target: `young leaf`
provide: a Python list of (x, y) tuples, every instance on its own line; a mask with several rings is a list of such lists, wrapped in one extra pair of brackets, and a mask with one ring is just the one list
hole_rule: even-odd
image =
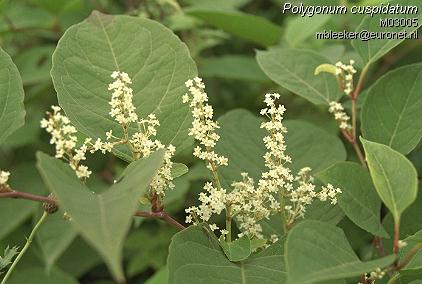
[(387, 146), (366, 140), (361, 138), (365, 150), (367, 162), (372, 179), (376, 189), (381, 199), (393, 215), (395, 222), (399, 223), (402, 212), (411, 204), (416, 200), (418, 185), (417, 172), (413, 165), (403, 155)]
[(181, 163), (174, 163), (172, 168), (171, 171), (171, 177), (174, 178), (176, 178), (185, 175), (189, 170), (187, 166)]
[(163, 151), (158, 151), (147, 158), (139, 160), (129, 165), (125, 172), (122, 180), (115, 184), (107, 191), (101, 194), (96, 194), (80, 182), (69, 166), (59, 160), (42, 153), (37, 154), (38, 163), (37, 165), (47, 186), (56, 196), (62, 209), (69, 214), (76, 229), (101, 255), (118, 282), (122, 282), (124, 278), (121, 263), (123, 240), (129, 228), (132, 217), (136, 209), (138, 198), (145, 193), (151, 180), (163, 161)]
[(187, 13), (204, 21), (205, 22), (222, 30), (244, 39), (264, 46), (268, 46), (276, 44), (281, 40), (281, 28), (264, 18), (249, 14), (233, 10), (211, 9), (204, 9), (196, 8), (194, 9), (188, 9)]
[(270, 77), (275, 82), (284, 88), (302, 97), (315, 104), (327, 105), (332, 101), (337, 101), (342, 95), (337, 85), (335, 78), (330, 74), (320, 74), (316, 77), (313, 70), (322, 64), (329, 62), (328, 59), (314, 52), (305, 50), (295, 49), (286, 49), (274, 48), (266, 51), (258, 51), (256, 56), (258, 63), (266, 75)]
[(224, 238), (220, 238), (220, 244), (223, 250), (223, 251), (229, 260), (233, 262), (238, 262), (247, 259), (251, 253), (251, 241), (247, 236), (243, 236), (243, 237), (236, 240), (229, 242), (225, 242)]
[[(394, 33), (405, 32), (409, 34), (417, 30), (422, 24), (422, 13), (413, 14), (409, 13), (410, 14), (389, 14), (387, 18), (385, 14), (368, 15), (364, 18), (356, 30), (358, 32), (365, 31), (377, 33), (383, 32), (386, 33)], [(352, 45), (362, 58), (365, 64), (372, 64), (406, 39), (387, 39), (386, 35), (384, 39), (378, 39), (362, 40), (361, 38), (352, 40)], [(400, 19), (404, 20), (407, 19), (411, 22), (411, 19), (416, 19), (416, 23), (406, 27), (381, 27), (381, 17), (383, 20), (392, 19)], [(391, 2), (391, 6), (399, 5), (400, 6), (412, 6), (417, 7), (420, 11), (421, 5), (419, 0), (396, 0)]]
[(350, 220), (360, 227), (375, 235), (383, 237), (388, 237), (388, 236), (380, 222), (381, 219), (380, 214), (381, 203), (370, 177), (369, 173), (358, 164), (350, 162), (342, 162), (334, 165), (324, 171), (317, 174), (318, 178), (325, 183), (330, 183), (334, 186), (342, 189), (342, 193), (338, 195), (338, 203)]
[(11, 264), (15, 256), (19, 253), (19, 249), (18, 247), (14, 247), (10, 248), (11, 247), (7, 246), (4, 251), (4, 255), (2, 257), (0, 254), (0, 274), (2, 273), (3, 269), (4, 269)]
[(0, 146), (4, 141), (5, 139), (24, 124), (25, 111), (23, 102), (24, 100), (24, 92), (21, 78), (17, 68), (8, 54), (4, 50), (0, 48)]
[[(109, 102), (111, 95), (107, 85), (112, 82), (111, 73), (116, 70), (128, 73), (132, 80), (133, 102), (139, 117), (145, 117), (151, 113), (155, 113), (160, 121), (161, 125), (158, 129), (157, 139), (166, 144), (172, 144), (180, 150), (191, 144), (192, 140), (188, 135), (188, 129), (191, 123), (191, 117), (188, 105), (182, 103), (182, 95), (186, 92), (185, 81), (196, 75), (196, 67), (185, 45), (168, 29), (157, 22), (139, 17), (119, 16), (110, 16), (94, 11), (87, 20), (68, 29), (60, 40), (56, 50), (53, 55), (53, 65), (51, 73), (60, 104), (72, 122), (80, 131), (93, 138), (99, 137), (105, 139), (105, 132), (112, 129), (114, 133), (121, 133), (121, 126), (109, 116), (110, 108)], [(116, 153), (128, 160), (132, 159), (125, 147)], [(130, 131), (134, 131), (138, 128), (132, 123)]]
[(251, 255), (247, 260), (235, 263), (229, 261), (221, 249), (220, 245), (216, 237), (201, 226), (192, 226), (174, 235), (169, 250), (168, 264), (169, 274), (169, 284), (182, 283), (205, 283), (209, 284), (232, 283), (242, 283), (259, 284), (265, 279), (266, 283), (273, 284), (284, 283), (285, 279), (284, 261), (283, 256), (284, 252), (283, 245), (279, 242), (274, 244), (267, 249), (259, 253)]
[(344, 279), (350, 277), (356, 276), (374, 270), (379, 267), (385, 267), (392, 263), (395, 259), (393, 255), (367, 262), (361, 262), (354, 252), (342, 230), (332, 225), (326, 223), (315, 221), (304, 221), (294, 226), (287, 237), (286, 244), (286, 254), (285, 256), (288, 284), (298, 284), (315, 283), (326, 280)]
[(362, 108), (362, 128), (363, 136), (369, 140), (387, 145), (403, 154), (407, 154), (417, 146), (422, 137), (422, 120), (418, 118), (422, 117), (422, 97), (419, 92), (422, 88), (422, 64), (414, 64), (405, 66), (394, 70), (388, 73), (376, 82), (369, 90), (364, 104)]

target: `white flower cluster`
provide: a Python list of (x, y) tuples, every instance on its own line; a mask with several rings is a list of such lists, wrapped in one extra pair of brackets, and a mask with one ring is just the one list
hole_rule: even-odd
[[(56, 158), (63, 158), (68, 161), (71, 167), (75, 172), (79, 179), (86, 179), (91, 175), (91, 171), (85, 165), (81, 165), (80, 162), (86, 159), (86, 152), (94, 153), (98, 151), (104, 154), (112, 151), (116, 145), (124, 144), (128, 144), (133, 153), (135, 159), (145, 158), (158, 149), (166, 149), (163, 166), (159, 170), (153, 179), (150, 186), (151, 191), (163, 197), (167, 188), (174, 188), (173, 179), (171, 175), (171, 170), (174, 163), (170, 160), (174, 155), (176, 150), (174, 146), (170, 145), (166, 147), (158, 140), (151, 138), (157, 135), (156, 127), (160, 125), (158, 120), (154, 114), (148, 115), (147, 119), (139, 119), (133, 102), (133, 91), (130, 85), (132, 82), (128, 74), (124, 72), (114, 71), (110, 76), (115, 80), (107, 87), (112, 93), (110, 103), (111, 109), (109, 114), (123, 127), (124, 137), (115, 137), (112, 130), (105, 133), (106, 142), (98, 138), (94, 141), (88, 137), (78, 149), (77, 144), (78, 140), (76, 135), (77, 131), (68, 118), (61, 113), (61, 108), (57, 106), (52, 106), (53, 112), (47, 112), (49, 118), (41, 120), (41, 127), (46, 129), (52, 136), (50, 143), (56, 145)], [(130, 136), (128, 132), (130, 123), (136, 123), (138, 127), (137, 131)]]
[[(259, 222), (264, 219), (268, 219), (272, 215), (282, 212), (287, 213), (286, 222), (289, 227), (296, 219), (305, 216), (306, 206), (310, 204), (317, 198), (323, 201), (330, 200), (334, 205), (337, 201), (336, 194), (342, 191), (329, 184), (319, 192), (314, 191), (316, 186), (312, 184), (313, 178), (309, 176), (310, 168), (303, 168), (296, 177), (292, 175), (291, 170), (285, 165), (291, 162), (290, 156), (285, 153), (286, 148), (284, 135), (287, 131), (282, 122), (285, 109), (283, 105), (276, 105), (275, 100), (279, 98), (280, 94), (266, 94), (265, 101), (267, 107), (261, 110), (261, 114), (269, 119), (260, 125), (269, 133), (262, 139), (267, 149), (264, 158), (267, 171), (263, 173), (257, 185), (247, 173), (242, 173), (243, 180), (232, 184), (232, 189), (229, 193), (224, 189), (216, 187), (211, 183), (207, 183), (204, 187), (205, 191), (200, 193), (199, 200), (201, 204), (197, 207), (191, 207), (185, 210), (188, 214), (186, 223), (208, 222), (213, 214), (219, 214), (223, 211), (237, 219), (240, 232), (239, 237), (246, 235), (252, 238), (263, 238), (262, 228)], [(279, 198), (285, 199), (289, 204), (281, 205)], [(217, 225), (212, 224), (212, 230), (218, 229)], [(221, 230), (222, 235), (226, 234), (227, 230)], [(270, 237), (274, 241), (276, 236)], [(191, 81), (186, 85), (191, 86)]]
[[(155, 114), (149, 114), (146, 119), (139, 119), (136, 113), (136, 108), (133, 104), (133, 90), (129, 86), (132, 82), (128, 74), (124, 72), (114, 71), (111, 76), (115, 81), (109, 85), (109, 90), (113, 91), (110, 103), (111, 107), (110, 115), (121, 125), (127, 139), (115, 137), (111, 129), (106, 134), (107, 140), (115, 140), (114, 144), (128, 143), (134, 155), (135, 160), (148, 156), (155, 151), (159, 149), (166, 149), (163, 166), (160, 168), (150, 184), (151, 191), (161, 196), (165, 196), (165, 190), (169, 188), (171, 189), (175, 186), (172, 181), (171, 170), (174, 164), (171, 160), (174, 155), (176, 150), (173, 145), (164, 146), (159, 140), (153, 139), (157, 134), (157, 128), (160, 124)], [(138, 127), (137, 131), (130, 135), (128, 132), (128, 127), (132, 123), (136, 123)]]
[(9, 179), (10, 173), (11, 172), (3, 171), (0, 170), (0, 187), (3, 186), (7, 186), (7, 183)]
[(382, 279), (385, 275), (385, 270), (384, 272), (381, 268), (377, 268), (377, 269), (369, 274), (369, 279), (374, 280), (378, 279)]
[(208, 97), (205, 91), (205, 86), (200, 78), (197, 77), (192, 80), (189, 80), (185, 83), (188, 88), (191, 95), (187, 94), (183, 95), (183, 102), (186, 103), (190, 102), (190, 106), (192, 110), (192, 114), (194, 119), (189, 134), (199, 141), (200, 145), (195, 148), (193, 155), (201, 159), (208, 162), (207, 166), (210, 170), (215, 172), (218, 166), (225, 166), (229, 163), (226, 157), (216, 154), (214, 150), (213, 150), (220, 136), (214, 131), (220, 127), (217, 122), (213, 121), (213, 107), (207, 103)]
[(353, 66), (355, 62), (353, 61), (355, 60), (350, 60), (349, 65), (347, 65), (341, 62), (337, 62), (335, 66), (336, 66), (336, 75), (339, 80), (340, 86), (345, 93), (346, 95), (350, 95), (352, 92), (354, 88), (353, 79), (353, 75), (357, 72)]
[(51, 136), (50, 143), (55, 145), (56, 152), (55, 157), (58, 158), (62, 158), (68, 161), (70, 166), (75, 172), (79, 179), (87, 179), (92, 173), (87, 166), (79, 164), (82, 160), (86, 160), (86, 153), (89, 149), (91, 153), (101, 149), (105, 150), (106, 145), (103, 145), (100, 140), (93, 144), (91, 143), (91, 139), (87, 139), (78, 149), (77, 146), (78, 139), (76, 135), (77, 131), (75, 127), (70, 122), (69, 118), (62, 114), (60, 106), (52, 106), (53, 112), (47, 112), (48, 117), (41, 120), (41, 128), (44, 128)]
[(138, 120), (138, 116), (135, 112), (135, 108), (133, 104), (133, 91), (128, 85), (133, 84), (128, 74), (124, 72), (114, 71), (111, 76), (115, 81), (109, 84), (109, 90), (113, 91), (110, 103), (111, 107), (110, 116), (114, 118), (120, 124), (126, 126), (132, 122), (136, 122)]
[(342, 104), (334, 101), (331, 101), (329, 105), (329, 112), (333, 114), (335, 119), (336, 120), (338, 124), (340, 129), (348, 131), (348, 130), (352, 129), (352, 127), (349, 122), (350, 118), (346, 113)]

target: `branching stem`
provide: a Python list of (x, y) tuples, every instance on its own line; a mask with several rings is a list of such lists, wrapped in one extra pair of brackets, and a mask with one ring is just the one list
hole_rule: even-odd
[(48, 215), (45, 211), (31, 232), (29, 237), (28, 237), (25, 245), (19, 253), (18, 255), (13, 262), (2, 281), (1, 284), (5, 284), (14, 270), (20, 260), (26, 252), (30, 246), (34, 238), (36, 232), (40, 226), (44, 221)]

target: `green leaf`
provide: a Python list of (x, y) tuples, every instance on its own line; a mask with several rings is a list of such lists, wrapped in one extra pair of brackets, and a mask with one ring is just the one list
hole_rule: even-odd
[(296, 49), (285, 49), (275, 48), (264, 51), (258, 51), (256, 57), (259, 65), (267, 76), (268, 76), (275, 82), (284, 88), (302, 97), (315, 104), (327, 105), (332, 101), (337, 101), (342, 95), (333, 76), (329, 74), (321, 74), (315, 77), (314, 70), (322, 64), (329, 63), (328, 59), (312, 51)]
[(357, 276), (363, 273), (372, 271), (379, 267), (384, 267), (389, 265), (395, 260), (395, 256), (391, 255), (384, 258), (366, 262), (361, 262), (350, 246), (342, 230), (332, 225), (326, 223), (315, 221), (305, 221), (295, 225), (286, 238), (286, 253), (285, 257), (288, 283), (295, 284), (316, 283), (326, 280), (344, 279), (350, 277)]
[(15, 60), (17, 66), (21, 74), (23, 84), (32, 84), (46, 82), (50, 82), (51, 80), (50, 74), (51, 64), (51, 57), (54, 51), (55, 46), (51, 45), (42, 45), (33, 47), (19, 54), (18, 55)]
[(360, 227), (375, 235), (383, 237), (388, 237), (388, 235), (381, 224), (380, 209), (381, 211), (381, 202), (374, 187), (368, 172), (358, 164), (350, 162), (342, 162), (334, 165), (317, 175), (318, 178), (325, 183), (331, 183), (333, 186), (341, 188), (342, 193), (338, 195), (338, 203), (348, 218)]
[(251, 256), (245, 261), (234, 263), (229, 261), (221, 249), (220, 245), (214, 234), (211, 234), (202, 227), (196, 226), (192, 226), (176, 234), (173, 238), (169, 250), (168, 266), (169, 272), (169, 284), (182, 283), (205, 283), (209, 284), (232, 283), (237, 283), (260, 284), (265, 279), (266, 283), (273, 284), (284, 283), (285, 279), (284, 263), (283, 256), (284, 252), (283, 245), (279, 242), (274, 244), (267, 249)]
[(369, 140), (387, 145), (403, 154), (407, 154), (417, 146), (422, 137), (422, 121), (420, 118), (422, 115), (422, 97), (419, 92), (422, 88), (422, 64), (414, 64), (405, 66), (394, 70), (388, 73), (376, 82), (369, 90), (364, 104), (362, 110), (362, 128), (363, 136)]
[[(168, 283), (168, 271), (167, 266), (165, 266), (159, 270), (151, 277), (144, 283), (146, 284), (159, 284)], [(142, 282), (138, 283), (141, 284), (141, 283)]]
[(163, 161), (163, 151), (158, 151), (147, 158), (139, 160), (129, 165), (124, 174), (124, 178), (102, 194), (96, 194), (79, 181), (69, 166), (57, 159), (48, 156), (42, 153), (37, 154), (38, 162), (37, 166), (47, 186), (56, 196), (62, 209), (70, 214), (72, 218), (72, 223), (76, 229), (101, 255), (110, 269), (117, 281), (123, 282), (124, 278), (121, 263), (123, 241), (130, 226), (130, 222), (137, 207), (137, 199), (145, 193), (151, 180)]
[(174, 163), (172, 168), (171, 171), (171, 177), (174, 178), (176, 178), (185, 175), (189, 170), (187, 166), (181, 163)]
[(19, 273), (14, 273), (11, 277), (7, 282), (9, 284), (20, 284), (24, 283), (39, 284), (55, 284), (60, 283), (73, 284), (77, 284), (78, 282), (74, 277), (57, 269), (55, 269), (48, 273), (42, 268), (28, 268), (30, 269), (19, 270)]
[(406, 246), (400, 249), (399, 254), (402, 262), (409, 251), (418, 245), (419, 249), (418, 251), (411, 260), (404, 268), (400, 270), (399, 279), (401, 280), (396, 283), (408, 283), (412, 281), (412, 280), (416, 280), (421, 279), (422, 273), (422, 250), (419, 250), (422, 243), (422, 231), (419, 231), (413, 235), (408, 237), (404, 240), (407, 244)]
[(413, 165), (403, 155), (387, 146), (360, 138), (365, 150), (367, 162), (372, 179), (378, 194), (387, 207), (392, 213), (396, 223), (399, 223), (400, 216), (405, 209), (415, 201), (417, 194), (418, 185), (417, 172)]
[(36, 237), (39, 245), (43, 254), (44, 260), (46, 265), (46, 269), (49, 271), (56, 262), (62, 255), (71, 244), (77, 236), (77, 232), (69, 222), (63, 218), (63, 213), (59, 211), (60, 212), (51, 215), (44, 221), (43, 225), (38, 229)]
[[(94, 11), (88, 19), (68, 29), (60, 40), (56, 50), (53, 55), (53, 65), (51, 73), (60, 104), (74, 125), (82, 132), (92, 138), (105, 138), (105, 132), (111, 129), (118, 135), (122, 133), (121, 126), (109, 116), (111, 95), (108, 89), (108, 84), (112, 82), (111, 73), (116, 70), (127, 72), (132, 79), (134, 94), (133, 102), (140, 117), (144, 117), (154, 112), (162, 125), (157, 129), (158, 133), (157, 138), (165, 144), (172, 144), (180, 150), (192, 144), (192, 140), (188, 135), (188, 129), (191, 123), (191, 117), (188, 105), (182, 103), (182, 96), (186, 90), (184, 82), (196, 75), (196, 67), (186, 47), (169, 29), (154, 21), (138, 17), (122, 16), (110, 16)], [(131, 160), (127, 148), (123, 147), (116, 153), (123, 156), (127, 160)], [(132, 127), (131, 132), (136, 130)]]
[(271, 81), (269, 79), (259, 67), (255, 59), (251, 57), (240, 55), (226, 55), (219, 57), (209, 57), (201, 59), (199, 67), (200, 74), (204, 77), (215, 77), (227, 79), (233, 79), (246, 81), (251, 82), (267, 83)]
[(24, 92), (21, 78), (17, 68), (8, 54), (0, 48), (0, 146), (5, 139), (24, 124), (25, 111), (23, 102), (24, 100)]
[(10, 248), (8, 245), (4, 251), (4, 255), (2, 257), (0, 254), (0, 274), (2, 274), (3, 269), (4, 269), (11, 264), (14, 258), (19, 252), (19, 248), (15, 246), (15, 247)]
[(250, 256), (251, 252), (251, 241), (247, 236), (243, 236), (243, 237), (230, 242), (225, 242), (224, 238), (220, 237), (220, 244), (223, 250), (223, 251), (229, 260), (233, 262), (238, 262), (246, 259)]
[[(379, 33), (382, 32), (392, 33), (405, 32), (408, 34), (418, 29), (422, 23), (422, 13), (416, 14), (389, 14), (387, 18), (385, 14), (379, 14), (372, 16), (369, 15), (364, 18), (356, 30), (358, 32), (366, 30), (366, 31)], [(352, 45), (362, 58), (365, 64), (372, 64), (402, 42), (405, 40), (403, 39), (373, 39), (365, 41), (358, 39), (352, 40)], [(381, 27), (380, 22), (381, 18), (386, 19), (417, 19), (417, 27)], [(418, 0), (398, 0), (396, 1), (391, 1), (391, 5), (407, 6), (416, 6), (420, 11), (421, 7), (421, 2)]]
[(320, 31), (322, 27), (331, 19), (332, 15), (325, 15), (319, 14), (312, 17), (295, 17), (289, 21), (286, 28), (285, 37), (287, 42), (291, 47), (295, 47), (303, 43), (306, 39), (315, 34), (315, 32)]
[(202, 20), (206, 23), (243, 39), (262, 45), (264, 47), (277, 44), (280, 40), (281, 36), (281, 28), (273, 23), (264, 18), (249, 14), (233, 10), (211, 9), (188, 9), (186, 13)]
[[(218, 121), (221, 127), (220, 132), (221, 138), (217, 144), (216, 149), (217, 152), (226, 156), (229, 158), (229, 166), (222, 168), (221, 172), (224, 182), (227, 188), (233, 181), (240, 180), (240, 172), (248, 172), (255, 181), (258, 181), (262, 173), (266, 170), (263, 157), (266, 151), (265, 147), (262, 140), (266, 134), (264, 130), (260, 128), (261, 120), (251, 113), (245, 110), (233, 110), (220, 117)], [(302, 121), (294, 120), (287, 120), (284, 124), (288, 131), (286, 137), (287, 152), (292, 158), (292, 162), (289, 166), (294, 173), (306, 166), (311, 167), (315, 173), (337, 162), (346, 160), (346, 152), (344, 146), (339, 138), (311, 124)]]

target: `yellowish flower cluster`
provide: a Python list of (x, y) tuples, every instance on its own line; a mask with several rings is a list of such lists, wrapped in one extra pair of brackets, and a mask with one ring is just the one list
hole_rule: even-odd
[[(265, 101), (267, 107), (261, 110), (261, 114), (269, 119), (260, 125), (269, 134), (262, 139), (267, 150), (264, 157), (267, 171), (263, 172), (257, 185), (247, 173), (242, 173), (243, 180), (232, 183), (232, 190), (228, 192), (217, 184), (207, 183), (204, 187), (204, 192), (200, 193), (199, 200), (201, 204), (197, 207), (193, 206), (187, 209), (186, 223), (208, 222), (213, 214), (220, 214), (226, 209), (226, 216), (235, 217), (241, 233), (237, 237), (247, 235), (252, 238), (263, 238), (263, 231), (259, 221), (270, 218), (270, 216), (281, 212), (285, 215), (287, 226), (291, 225), (296, 219), (304, 216), (307, 206), (317, 199), (322, 201), (329, 200), (334, 204), (336, 203), (336, 194), (342, 191), (329, 185), (316, 193), (312, 177), (309, 175), (311, 168), (303, 168), (296, 177), (292, 175), (291, 170), (285, 165), (291, 162), (291, 157), (285, 153), (286, 147), (284, 135), (287, 131), (282, 122), (285, 109), (283, 105), (276, 105), (275, 101), (280, 98), (280, 94), (266, 94)], [(204, 86), (201, 80), (197, 78), (186, 82), (192, 95), (201, 98), (200, 103), (191, 103), (192, 111), (195, 121), (193, 127), (200, 124), (215, 125), (210, 115), (204, 119), (200, 116), (194, 115), (203, 113), (202, 107), (207, 98), (204, 92)], [(190, 131), (194, 133), (196, 139), (200, 141), (206, 140), (206, 136), (214, 132), (214, 126), (209, 133), (200, 132), (198, 128)], [(209, 227), (213, 230), (219, 229), (215, 223)], [(222, 235), (228, 234), (227, 230), (220, 230)], [(271, 236), (270, 238), (273, 242), (277, 236)], [(183, 101), (190, 101), (189, 97)]]
[(0, 170), (0, 187), (3, 186), (7, 186), (7, 183), (9, 179), (10, 173), (11, 172), (3, 171)]
[(338, 124), (340, 129), (345, 130), (347, 131), (352, 129), (352, 127), (349, 122), (350, 118), (346, 113), (342, 104), (334, 101), (331, 101), (329, 105), (329, 112), (333, 114), (335, 119), (336, 120)]
[(89, 178), (92, 172), (88, 168), (87, 166), (80, 164), (81, 161), (86, 160), (86, 153), (89, 149), (92, 154), (98, 150), (106, 151), (111, 150), (109, 145), (104, 144), (99, 140), (94, 144), (91, 143), (91, 139), (86, 139), (78, 149), (77, 146), (78, 139), (76, 135), (77, 131), (75, 127), (71, 123), (68, 117), (62, 114), (61, 108), (57, 106), (52, 106), (52, 112), (47, 112), (48, 117), (41, 120), (41, 128), (44, 128), (51, 136), (50, 143), (55, 145), (56, 152), (55, 157), (67, 160), (70, 166), (75, 172), (78, 178), (83, 179)]
[[(175, 153), (176, 149), (171, 145), (165, 146), (158, 140), (152, 138), (157, 135), (157, 128), (160, 124), (158, 120), (154, 114), (150, 114), (146, 119), (139, 119), (133, 101), (133, 91), (130, 85), (132, 82), (128, 74), (124, 72), (114, 71), (110, 76), (115, 80), (107, 87), (112, 93), (110, 103), (111, 109), (109, 114), (113, 118), (123, 127), (124, 137), (115, 137), (112, 130), (105, 133), (106, 141), (98, 138), (94, 141), (88, 137), (78, 149), (77, 144), (78, 140), (76, 135), (77, 131), (68, 118), (62, 114), (60, 106), (52, 106), (53, 112), (47, 112), (49, 118), (41, 120), (41, 127), (51, 134), (51, 138), (50, 143), (56, 145), (56, 158), (63, 158), (68, 161), (71, 167), (75, 172), (79, 179), (87, 179), (92, 173), (85, 165), (81, 165), (80, 162), (86, 159), (86, 152), (94, 153), (98, 151), (104, 154), (112, 151), (115, 146), (122, 144), (128, 144), (133, 153), (134, 159), (139, 159), (143, 157), (148, 157), (150, 154), (159, 149), (166, 149), (164, 163), (151, 182), (150, 190), (163, 197), (167, 188), (174, 188), (173, 179), (171, 175), (171, 171), (173, 164), (171, 160)], [(138, 127), (137, 131), (130, 135), (128, 130), (131, 123), (136, 123)]]
[(341, 62), (337, 62), (335, 66), (336, 66), (336, 75), (339, 81), (341, 89), (343, 90), (346, 95), (350, 95), (352, 92), (354, 88), (353, 79), (353, 75), (357, 72), (353, 66), (355, 62), (353, 61), (355, 60), (350, 60), (349, 65), (347, 65)]
[(192, 115), (194, 119), (192, 123), (192, 127), (190, 129), (189, 135), (193, 136), (199, 143), (200, 145), (195, 148), (193, 155), (208, 162), (207, 166), (211, 171), (215, 171), (218, 166), (226, 166), (229, 160), (225, 157), (215, 153), (214, 148), (220, 137), (215, 131), (220, 127), (217, 122), (213, 121), (213, 107), (207, 103), (208, 97), (205, 91), (205, 86), (200, 78), (197, 77), (192, 80), (188, 80), (186, 83), (186, 87), (188, 87), (191, 95), (187, 94), (183, 95), (183, 102), (186, 103), (190, 102), (190, 106), (192, 110)]

